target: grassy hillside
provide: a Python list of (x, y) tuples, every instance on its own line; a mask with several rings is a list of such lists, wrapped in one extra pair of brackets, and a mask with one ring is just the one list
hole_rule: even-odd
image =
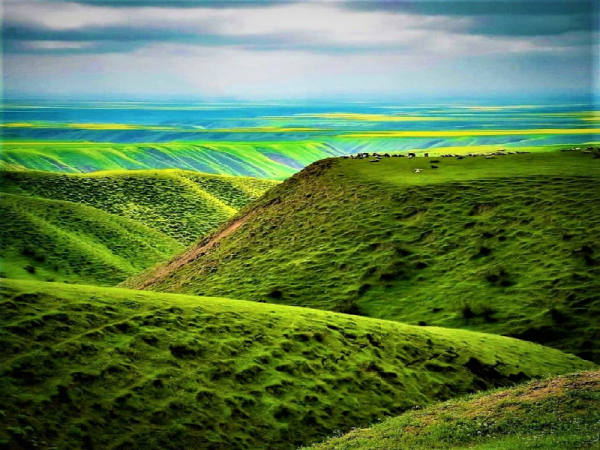
[(0, 172), (0, 186), (3, 192), (17, 195), (75, 202), (96, 208), (102, 211), (141, 223), (185, 245), (190, 244), (228, 219), (241, 207), (260, 196), (277, 182), (244, 177), (234, 177), (202, 174), (177, 170), (151, 171), (126, 171), (102, 172), (91, 174), (58, 174), (26, 171)]
[(313, 450), (366, 450), (399, 449), (424, 450), (440, 449), (511, 450), (556, 449), (566, 450), (575, 449), (600, 449), (600, 434), (597, 425), (600, 420), (600, 371), (580, 373), (527, 384), (516, 388), (478, 395), (462, 400), (455, 400), (410, 412), (365, 429), (353, 431), (342, 437), (330, 439), (324, 443), (309, 448)]
[(115, 143), (34, 141), (23, 142), (16, 141), (6, 143), (0, 156), (4, 164), (51, 172), (80, 173), (111, 170), (180, 169), (207, 173), (254, 177), (272, 179), (284, 179), (303, 167), (319, 159), (342, 154), (345, 150), (339, 150), (328, 144), (308, 141), (256, 142), (181, 142), (130, 144)]
[[(364, 160), (329, 159), (314, 164), (272, 190), (213, 235), (169, 263), (128, 281), (126, 286), (159, 291), (221, 296), (326, 309), (406, 322), (468, 329), (515, 336), (549, 345), (598, 361), (600, 295), (599, 193), (600, 161), (587, 154), (554, 152), (503, 156), (495, 159), (471, 158), (436, 158), (438, 169), (430, 169), (432, 158), (385, 158), (377, 164)], [(423, 173), (413, 174), (413, 168), (423, 168)]]
[[(3, 143), (3, 150), (0, 155), (0, 163), (6, 167), (64, 173), (84, 173), (113, 170), (140, 170), (177, 169), (207, 173), (282, 180), (292, 175), (304, 167), (320, 159), (359, 152), (405, 152), (417, 149), (434, 154), (491, 151), (507, 148), (524, 151), (550, 151), (572, 146), (600, 145), (598, 142), (589, 142), (589, 136), (582, 135), (580, 139), (566, 145), (562, 136), (543, 135), (480, 137), (470, 135), (447, 137), (434, 136), (426, 137), (402, 137), (398, 138), (367, 136), (361, 138), (335, 135), (318, 137), (307, 135), (292, 141), (289, 134), (284, 133), (281, 140), (262, 141), (267, 138), (274, 139), (275, 133), (262, 134), (259, 141), (250, 133), (236, 132), (229, 138), (210, 134), (203, 137), (203, 141), (181, 142), (147, 142), (142, 135), (134, 143), (93, 142), (99, 139), (97, 135), (74, 136), (69, 139), (59, 139), (55, 136), (44, 138), (8, 141)], [(578, 138), (574, 135), (568, 139)]]
[(1, 194), (2, 222), (0, 233), (0, 255), (2, 259), (2, 277), (22, 278), (110, 285), (116, 284), (146, 268), (165, 260), (185, 247), (166, 235), (133, 220), (119, 217), (91, 207), (66, 201), (51, 200), (8, 194)]
[(338, 430), (345, 430), (440, 399), (549, 374), (592, 369), (592, 364), (566, 354), (528, 342), (459, 330), (409, 326), (404, 324), (314, 310), (214, 298), (203, 298), (106, 288), (10, 280), (3, 281), (2, 313), (0, 402), (3, 420), (0, 426), (0, 441), (7, 448), (206, 449), (290, 449), (319, 440)]

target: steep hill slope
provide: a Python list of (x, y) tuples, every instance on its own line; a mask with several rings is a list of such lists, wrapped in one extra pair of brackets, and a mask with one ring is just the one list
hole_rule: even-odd
[(2, 226), (0, 230), (0, 255), (2, 259), (2, 276), (12, 278), (26, 278), (48, 280), (60, 280), (90, 284), (114, 285), (146, 268), (165, 260), (185, 247), (166, 235), (133, 220), (119, 217), (91, 207), (71, 202), (43, 199), (3, 193), (0, 198), (2, 213)]
[[(600, 249), (599, 196), (600, 161), (587, 154), (559, 152), (502, 156), (496, 159), (470, 158), (441, 158), (437, 169), (430, 168), (432, 158), (386, 158), (375, 164), (365, 160), (328, 159), (314, 164), (274, 189), (211, 236), (171, 262), (127, 281), (126, 286), (159, 291), (223, 296), (348, 312), (416, 324), (421, 323), (517, 336), (598, 360), (598, 315), (600, 308)], [(423, 168), (423, 173), (412, 173), (415, 168)]]
[(487, 394), (480, 394), (464, 400), (454, 400), (420, 410), (409, 412), (366, 429), (353, 431), (343, 437), (330, 439), (324, 443), (309, 448), (313, 450), (370, 450), (393, 449), (429, 450), (438, 449), (512, 450), (555, 449), (600, 449), (600, 435), (597, 425), (600, 418), (600, 372), (595, 371), (559, 377)]
[(275, 186), (277, 182), (252, 178), (211, 175), (175, 170), (153, 171), (128, 171), (100, 172), (86, 175), (78, 174), (58, 174), (28, 171), (0, 172), (0, 187), (3, 192), (25, 196), (67, 201), (84, 204), (112, 214), (136, 221), (170, 237), (184, 245), (189, 245), (228, 219), (241, 207), (261, 195), (269, 188)]
[(247, 449), (290, 449), (322, 439), (336, 430), (344, 430), (439, 399), (546, 375), (592, 369), (592, 364), (566, 354), (528, 342), (459, 330), (415, 327), (404, 324), (314, 310), (214, 298), (204, 298), (84, 286), (5, 280), (2, 284), (3, 299), (0, 308), (4, 332), (0, 335), (2, 380), (0, 394), (3, 421), (0, 427), (0, 440), (5, 448), (42, 448)]

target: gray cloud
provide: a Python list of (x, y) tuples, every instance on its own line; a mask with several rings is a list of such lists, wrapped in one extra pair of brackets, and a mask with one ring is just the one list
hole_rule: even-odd
[(101, 0), (52, 0), (68, 3), (116, 8), (135, 8), (142, 7), (165, 8), (207, 8), (216, 9), (239, 8), (266, 8), (286, 4), (295, 3), (300, 0), (200, 0)]
[(383, 11), (394, 13), (435, 16), (464, 17), (470, 19), (470, 25), (464, 29), (464, 33), (498, 36), (532, 36), (561, 34), (577, 31), (591, 31), (597, 26), (598, 18), (594, 9), (593, 0), (530, 0), (526, 1), (506, 0), (489, 1), (485, 0), (423, 0), (387, 1), (383, 0), (363, 1), (350, 1), (344, 3), (345, 8), (358, 11)]

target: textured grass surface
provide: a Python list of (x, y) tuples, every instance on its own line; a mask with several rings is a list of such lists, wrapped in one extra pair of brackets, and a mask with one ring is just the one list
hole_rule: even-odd
[(124, 171), (102, 172), (84, 175), (78, 174), (55, 174), (43, 172), (18, 171), (14, 172), (0, 172), (0, 185), (3, 192), (20, 195), (80, 203), (142, 223), (184, 244), (190, 244), (229, 218), (241, 207), (260, 196), (269, 188), (275, 186), (277, 182), (243, 177), (218, 176), (178, 170), (150, 171)]
[(585, 372), (527, 384), (516, 388), (478, 395), (465, 399), (451, 401), (420, 410), (408, 412), (397, 418), (391, 419), (367, 429), (353, 431), (345, 436), (331, 439), (322, 444), (309, 448), (313, 450), (375, 450), (394, 449), (421, 450), (444, 449), (513, 450), (554, 449), (568, 450), (573, 449), (600, 449), (600, 434), (597, 425), (600, 420), (600, 372)]
[(541, 376), (591, 369), (592, 364), (552, 349), (517, 340), (459, 330), (411, 326), (386, 321), (276, 305), (52, 283), (3, 280), (2, 316), (0, 401), (3, 420), (0, 429), (0, 439), (7, 448), (29, 448), (260, 449), (290, 449), (322, 439), (337, 430), (348, 430), (432, 401)]
[(70, 202), (27, 197), (18, 195), (2, 194), (2, 226), (0, 230), (0, 243), (3, 277), (66, 281), (93, 284), (114, 285), (146, 268), (165, 260), (185, 247), (173, 239), (136, 221), (116, 216), (94, 208)]
[(169, 258), (228, 219), (240, 208), (277, 183), (272, 181), (240, 177), (220, 176), (173, 170), (165, 171), (104, 172), (87, 175), (56, 174), (41, 172), (0, 172), (0, 180), (2, 191), (3, 226), (0, 232), (0, 245), (3, 276), (51, 281), (65, 281), (88, 284), (113, 285), (142, 270)]
[[(222, 296), (327, 309), (406, 322), (468, 329), (517, 336), (556, 347), (598, 361), (599, 263), (599, 230), (600, 198), (597, 187), (600, 174), (600, 161), (590, 155), (560, 152), (504, 156), (490, 161), (482, 158), (440, 159), (439, 169), (430, 169), (430, 158), (386, 158), (375, 165), (366, 160), (331, 159), (316, 163), (273, 190), (234, 219), (230, 234), (207, 248), (210, 238), (168, 264), (128, 281), (127, 286), (162, 291)], [(412, 173), (413, 168), (424, 168), (421, 174)]]

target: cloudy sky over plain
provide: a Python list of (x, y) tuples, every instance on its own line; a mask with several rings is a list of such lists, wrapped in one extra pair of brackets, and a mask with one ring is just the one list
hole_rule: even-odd
[(385, 1), (326, 0), (304, 1), (267, 0), (257, 1), (232, 0), (4, 0), (3, 55), (5, 97), (46, 96), (70, 98), (227, 99), (254, 100), (299, 99), (393, 99), (423, 97), (587, 94), (598, 88), (592, 77), (598, 72), (597, 12), (594, 0), (407, 0)]

